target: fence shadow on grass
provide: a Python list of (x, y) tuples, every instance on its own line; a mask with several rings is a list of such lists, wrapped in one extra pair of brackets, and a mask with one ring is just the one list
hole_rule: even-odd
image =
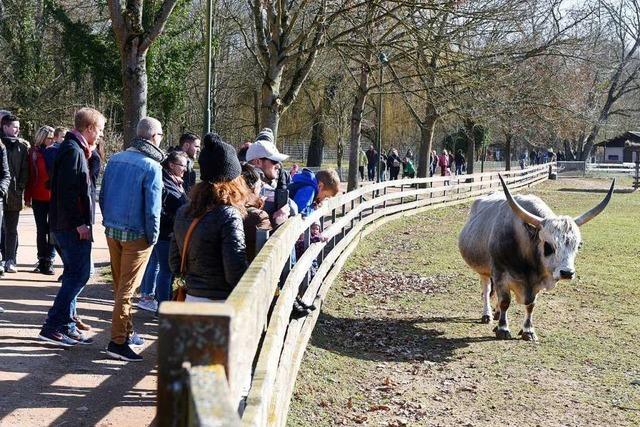
[(472, 319), (433, 317), (418, 317), (406, 319), (344, 318), (335, 317), (326, 313), (321, 313), (318, 323), (311, 340), (312, 345), (332, 352), (363, 360), (393, 362), (428, 361), (439, 363), (450, 361), (457, 350), (467, 347), (475, 343), (495, 340), (492, 336), (459, 338), (445, 336), (443, 332), (424, 326), (429, 324), (450, 322), (461, 323), (478, 323)]

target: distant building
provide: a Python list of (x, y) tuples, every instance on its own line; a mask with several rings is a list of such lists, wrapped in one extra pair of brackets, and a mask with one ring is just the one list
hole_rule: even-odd
[(628, 141), (634, 143), (640, 143), (640, 131), (629, 131), (625, 133), (601, 142), (595, 145), (597, 149), (596, 156), (597, 162), (606, 163), (622, 163), (635, 162), (638, 153), (633, 151), (631, 147), (626, 147), (625, 144)]

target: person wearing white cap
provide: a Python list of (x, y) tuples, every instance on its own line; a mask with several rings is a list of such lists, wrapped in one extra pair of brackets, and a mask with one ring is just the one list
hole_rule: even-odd
[(279, 189), (285, 191), (288, 182), (284, 182), (280, 185), (281, 170), (282, 168), (281, 162), (287, 159), (289, 156), (279, 152), (274, 142), (274, 136), (272, 130), (268, 128), (264, 128), (258, 135), (254, 143), (250, 145), (246, 153), (246, 161), (254, 167), (265, 184), (263, 188), (263, 192), (266, 197), (264, 210), (269, 213), (271, 219), (275, 226), (279, 225), (283, 222), (291, 215), (297, 214), (297, 210), (291, 200), (289, 199), (277, 209), (276, 192)]
[(255, 167), (261, 170), (265, 178), (270, 181), (277, 179), (282, 162), (290, 156), (280, 153), (275, 145), (272, 131), (268, 128), (264, 128), (258, 135), (254, 143), (249, 146), (246, 155), (246, 161)]

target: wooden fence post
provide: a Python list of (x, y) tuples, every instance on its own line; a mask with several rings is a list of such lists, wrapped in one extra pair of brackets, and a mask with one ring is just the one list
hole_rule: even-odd
[(159, 310), (158, 356), (157, 421), (159, 426), (184, 426), (189, 416), (188, 385), (188, 376), (183, 365), (187, 362), (192, 366), (205, 366), (220, 365), (225, 368), (227, 378), (229, 378), (230, 342), (232, 309), (220, 303), (201, 303), (163, 302)]

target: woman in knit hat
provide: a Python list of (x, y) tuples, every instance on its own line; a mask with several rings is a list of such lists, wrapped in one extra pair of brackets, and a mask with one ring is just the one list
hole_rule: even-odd
[[(197, 302), (226, 299), (238, 282), (247, 268), (247, 264), (243, 218), (249, 190), (241, 174), (241, 167), (234, 148), (221, 140), (216, 133), (208, 133), (204, 139), (204, 146), (199, 157), (201, 180), (190, 192), (191, 201), (179, 209), (176, 215), (173, 236), (170, 243), (169, 261), (172, 272), (183, 277), (186, 283), (187, 301)], [(186, 249), (184, 264), (182, 258), (185, 247), (185, 238), (190, 227), (194, 228)]]

